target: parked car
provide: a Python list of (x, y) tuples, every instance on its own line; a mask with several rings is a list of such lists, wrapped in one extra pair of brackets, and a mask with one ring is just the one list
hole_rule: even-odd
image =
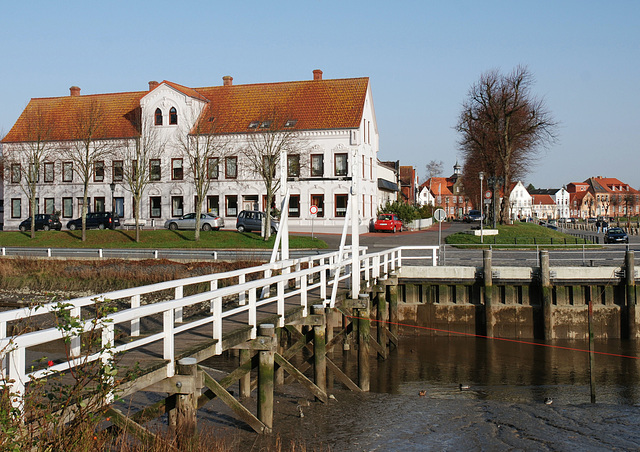
[(468, 223), (478, 221), (482, 221), (484, 218), (483, 214), (478, 210), (470, 210), (468, 213), (463, 216), (463, 221)]
[[(243, 210), (238, 215), (236, 222), (236, 229), (240, 232), (262, 231), (262, 222), (266, 216), (265, 212), (248, 210)], [(272, 217), (271, 220), (271, 232), (272, 234), (277, 232), (279, 227), (278, 221)]]
[(374, 224), (374, 229), (376, 232), (381, 231), (390, 231), (394, 233), (399, 230), (402, 230), (402, 223), (399, 219), (396, 214), (383, 213), (385, 214), (380, 214)]
[[(165, 228), (172, 230), (184, 229), (195, 230), (197, 217), (195, 213), (189, 213), (177, 218), (167, 220), (164, 225)], [(211, 213), (201, 213), (200, 218), (201, 222), (200, 226), (203, 231), (216, 230), (220, 230), (224, 225), (224, 219)]]
[(608, 228), (604, 236), (604, 243), (629, 243), (628, 235), (622, 228), (618, 227), (612, 227)]
[[(35, 214), (35, 230), (43, 230), (47, 231), (51, 229), (61, 231), (62, 225), (57, 215), (51, 214)], [(24, 232), (31, 229), (32, 218), (30, 217), (20, 223), (19, 228), (20, 231)]]
[[(114, 229), (120, 226), (120, 221), (118, 216), (110, 212), (91, 212), (86, 214), (86, 225), (87, 229)], [(67, 228), (70, 230), (81, 229), (82, 225), (82, 217), (72, 220), (67, 223)]]

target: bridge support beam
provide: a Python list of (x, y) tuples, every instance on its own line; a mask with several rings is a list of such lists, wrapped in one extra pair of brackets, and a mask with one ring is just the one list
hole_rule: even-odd
[(495, 318), (493, 310), (493, 296), (494, 294), (492, 268), (492, 251), (486, 248), (483, 252), (483, 270), (484, 292), (485, 316), (485, 321), (486, 335), (489, 337), (494, 337), (494, 332)]
[(263, 350), (259, 351), (258, 381), (258, 397), (257, 416), (260, 421), (266, 426), (265, 433), (270, 433), (273, 427), (274, 391), (274, 357), (276, 344), (275, 325), (271, 324), (263, 324), (259, 326), (258, 336), (261, 336), (265, 343), (271, 341), (272, 347), (268, 350)]
[[(250, 397), (251, 393), (251, 375), (249, 371), (239, 378), (239, 396), (242, 398), (246, 398)], [(251, 350), (247, 349), (240, 349), (239, 354), (239, 362), (240, 368), (246, 363), (251, 361)]]
[(636, 292), (635, 277), (634, 254), (634, 250), (627, 250), (625, 257), (625, 268), (626, 290), (626, 303), (628, 311), (628, 329), (629, 339), (637, 339), (640, 333), (640, 329), (638, 325), (638, 321)]
[[(178, 392), (174, 394), (170, 397), (168, 415), (168, 420), (170, 431), (175, 435), (180, 449), (188, 450), (192, 447), (196, 432), (197, 420), (196, 416), (197, 410), (197, 395), (196, 395), (198, 371), (197, 366), (197, 360), (194, 358), (183, 358), (177, 362), (175, 381), (175, 385)], [(184, 389), (184, 393), (179, 391)]]
[(549, 254), (547, 250), (542, 250), (540, 254), (541, 294), (541, 303), (543, 318), (544, 340), (549, 340), (553, 339), (553, 319), (552, 290), (550, 278), (550, 273)]
[[(334, 336), (334, 309), (329, 307), (325, 307), (326, 331), (326, 343), (332, 343)], [(327, 369), (326, 384), (326, 390), (333, 390), (334, 377), (331, 369)]]
[(380, 280), (378, 285), (373, 286), (376, 305), (377, 305), (376, 317), (377, 323), (377, 340), (383, 352), (379, 354), (379, 358), (386, 359), (388, 355), (388, 337), (387, 333), (388, 323), (388, 316), (386, 296), (386, 287), (383, 285), (385, 280)]
[(313, 326), (313, 332), (314, 338), (313, 342), (314, 354), (314, 375), (315, 385), (322, 390), (326, 394), (327, 372), (326, 349), (326, 327), (325, 310), (323, 305), (314, 305), (312, 309), (313, 314), (319, 316), (324, 320), (321, 324)]
[(391, 273), (388, 279), (387, 279), (389, 295), (388, 299), (389, 303), (389, 323), (390, 321), (389, 329), (392, 336), (392, 341), (397, 348), (397, 338), (399, 331), (398, 298), (398, 279), (397, 274)]
[(368, 294), (360, 294), (358, 298), (358, 303), (361, 308), (356, 309), (356, 316), (358, 319), (358, 383), (361, 390), (367, 392), (370, 390), (370, 374), (369, 351), (370, 319), (370, 299)]

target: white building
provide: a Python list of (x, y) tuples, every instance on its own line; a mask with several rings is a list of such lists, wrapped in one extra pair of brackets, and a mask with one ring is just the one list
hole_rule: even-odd
[[(557, 219), (562, 218), (570, 218), (570, 194), (564, 187), (559, 189), (536, 189), (531, 191), (530, 194), (535, 197), (537, 195), (548, 195), (552, 200), (552, 204), (545, 200), (544, 196), (539, 196), (536, 203), (540, 206), (537, 210), (540, 217)], [(546, 208), (541, 206), (546, 204)]]
[[(271, 121), (264, 119), (275, 113), (283, 119), (284, 128), (295, 132), (304, 145), (300, 154), (288, 155), (280, 168), (288, 172), (287, 186), (291, 194), (289, 209), (290, 231), (311, 229), (310, 206), (318, 206), (315, 230), (340, 231), (345, 216), (352, 178), (356, 178), (361, 231), (365, 232), (379, 205), (378, 192), (378, 132), (369, 78), (323, 80), (321, 71), (315, 69), (313, 80), (249, 85), (234, 85), (230, 76), (223, 77), (223, 85), (203, 88), (189, 88), (170, 82), (150, 82), (148, 91), (106, 94), (80, 95), (80, 89), (72, 86), (70, 96), (33, 99), (3, 141), (5, 158), (4, 197), (5, 204), (4, 229), (16, 229), (20, 221), (30, 215), (28, 199), (21, 188), (20, 169), (29, 164), (19, 159), (20, 146), (30, 140), (28, 112), (42, 111), (55, 122), (53, 149), (63, 149), (74, 143), (74, 119), (91, 104), (100, 104), (104, 133), (100, 140), (116, 147), (141, 135), (133, 122), (136, 115), (151, 126), (165, 144), (162, 154), (151, 162), (149, 170), (153, 178), (144, 193), (140, 217), (158, 228), (167, 219), (194, 211), (196, 203), (193, 175), (180, 144), (187, 136), (199, 138), (194, 132), (199, 126), (214, 122), (218, 125), (214, 135), (227, 138), (232, 149), (208, 162), (207, 177), (212, 181), (204, 204), (206, 209), (223, 216), (227, 227), (233, 227), (240, 210), (258, 208), (264, 211), (266, 200), (264, 183), (249, 166), (243, 150), (251, 135), (270, 128)], [(38, 183), (38, 213), (60, 212), (63, 222), (81, 215), (83, 188), (76, 168), (58, 152), (54, 152), (42, 166)], [(115, 153), (95, 162), (89, 187), (88, 208), (92, 211), (114, 210), (125, 220), (133, 217), (133, 198), (122, 178), (122, 166), (129, 164)]]
[(509, 197), (510, 209), (510, 215), (512, 219), (526, 219), (532, 216), (532, 197), (526, 189), (521, 181), (518, 181), (512, 189)]

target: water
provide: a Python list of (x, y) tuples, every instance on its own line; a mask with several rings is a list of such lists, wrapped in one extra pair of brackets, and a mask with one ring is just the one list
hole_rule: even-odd
[[(300, 417), (297, 407), (301, 397), (313, 400), (307, 393), (293, 385), (278, 391), (274, 422), (276, 433), (286, 443), (297, 439), (308, 448), (357, 451), (485, 450), (640, 450), (640, 399), (639, 360), (616, 356), (596, 355), (597, 404), (590, 404), (588, 354), (580, 351), (476, 338), (415, 336), (401, 338), (401, 346), (385, 361), (372, 360), (371, 393), (359, 394), (344, 390), (338, 383), (330, 392), (337, 398), (326, 404), (313, 402), (303, 409), (304, 417)], [(627, 341), (610, 340), (596, 343), (596, 351), (638, 357), (638, 346)], [(333, 359), (339, 363), (345, 358), (350, 377), (356, 378), (354, 354), (333, 353)], [(240, 436), (257, 451), (270, 441), (241, 430)], [(562, 341), (552, 345), (576, 349), (588, 349), (588, 343), (580, 341)], [(225, 415), (212, 411), (210, 415), (230, 421)], [(544, 404), (546, 398), (552, 399), (552, 405)], [(460, 383), (470, 388), (460, 391)]]

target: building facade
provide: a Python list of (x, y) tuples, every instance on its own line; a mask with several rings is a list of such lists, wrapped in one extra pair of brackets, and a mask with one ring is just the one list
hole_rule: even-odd
[[(33, 140), (33, 123), (28, 117), (37, 110), (55, 124), (47, 140), (49, 151), (37, 168), (37, 213), (60, 213), (63, 220), (79, 217), (82, 209), (83, 182), (78, 164), (68, 157), (68, 151), (83, 138), (77, 134), (79, 119), (99, 105), (101, 132), (92, 146), (109, 148), (91, 163), (87, 207), (92, 211), (114, 211), (125, 220), (133, 217), (134, 199), (126, 179), (126, 169), (132, 162), (123, 157), (121, 150), (141, 141), (145, 125), (158, 144), (154, 158), (149, 161), (149, 180), (142, 197), (140, 215), (147, 225), (161, 226), (165, 220), (195, 211), (197, 198), (195, 186), (198, 177), (207, 177), (209, 188), (203, 200), (204, 209), (224, 217), (227, 227), (235, 225), (235, 218), (242, 209), (265, 209), (266, 190), (264, 181), (249, 162), (246, 151), (257, 134), (292, 134), (297, 144), (282, 151), (275, 178), (286, 171), (286, 181), (275, 202), (277, 208), (285, 187), (290, 192), (289, 215), (290, 231), (305, 230), (315, 221), (316, 231), (320, 222), (325, 230), (340, 230), (346, 212), (353, 178), (357, 181), (356, 193), (362, 232), (366, 230), (378, 207), (378, 132), (369, 78), (323, 80), (322, 71), (314, 70), (313, 80), (249, 85), (233, 85), (233, 79), (226, 75), (221, 86), (190, 88), (167, 81), (150, 83), (147, 91), (107, 94), (81, 95), (78, 87), (71, 87), (70, 96), (32, 100), (3, 141), (5, 162), (4, 193), (5, 206), (4, 229), (15, 229), (21, 220), (30, 215), (29, 201), (24, 189), (25, 169), (34, 167), (24, 156), (24, 150)], [(221, 142), (219, 153), (208, 156), (205, 174), (199, 175), (190, 164), (189, 152), (213, 137)], [(310, 206), (317, 206), (317, 215), (310, 214)]]

